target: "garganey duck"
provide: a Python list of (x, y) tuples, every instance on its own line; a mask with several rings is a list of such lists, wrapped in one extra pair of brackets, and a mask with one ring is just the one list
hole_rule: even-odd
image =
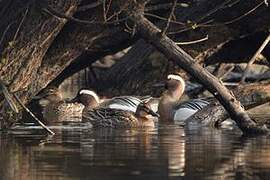
[(181, 76), (176, 74), (171, 74), (167, 76), (167, 80), (165, 84), (165, 88), (166, 90), (162, 95), (159, 102), (158, 107), (158, 112), (160, 116), (160, 121), (162, 122), (183, 121), (185, 120), (192, 115), (196, 113), (196, 112), (209, 104), (209, 102), (203, 99), (194, 99), (184, 102), (180, 102), (180, 99), (183, 94), (185, 90), (185, 82)]
[(131, 96), (122, 96), (114, 97), (110, 99), (100, 99), (98, 95), (93, 91), (88, 89), (83, 89), (79, 90), (75, 98), (68, 102), (73, 102), (71, 103), (77, 102), (83, 104), (85, 107), (85, 109), (92, 109), (98, 106), (98, 107), (103, 108), (107, 108), (121, 110), (130, 111), (135, 113), (139, 104), (144, 102), (148, 102), (152, 97), (148, 96), (139, 97)]
[(97, 94), (93, 91), (85, 89), (81, 89), (78, 93), (76, 97), (69, 102), (75, 102), (82, 103), (85, 107), (83, 111), (82, 116), (83, 122), (89, 122), (95, 127), (104, 127), (119, 128), (123, 128), (154, 127), (154, 123), (153, 118), (149, 117), (150, 116), (159, 117), (159, 115), (153, 111), (152, 111), (150, 107), (147, 103), (150, 97), (142, 97), (124, 96), (114, 97), (114, 98), (101, 101)]
[[(44, 90), (34, 97), (32, 103), (29, 105), (32, 106), (39, 111), (41, 111), (43, 118), (47, 123), (51, 121), (57, 120), (58, 121), (79, 121), (77, 120), (82, 118), (81, 117), (83, 109), (83, 105), (79, 103), (68, 103), (70, 102), (64, 100), (62, 94), (58, 88), (56, 87), (49, 87)], [(36, 108), (40, 108), (36, 105), (40, 105), (41, 110)]]
[(85, 111), (83, 113), (83, 122), (89, 122), (96, 128), (100, 127), (121, 128), (141, 128), (154, 127), (154, 122), (153, 117), (149, 117), (151, 116), (158, 117), (160, 116), (149, 108), (151, 107), (146, 103), (142, 102), (137, 106), (136, 111), (135, 113), (131, 111), (127, 110), (119, 109), (113, 109), (108, 107), (106, 108), (99, 107)]

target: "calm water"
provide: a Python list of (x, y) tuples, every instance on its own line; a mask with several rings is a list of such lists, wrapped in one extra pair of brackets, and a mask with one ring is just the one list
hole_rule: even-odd
[(0, 179), (4, 180), (59, 179), (79, 179), (104, 180), (102, 179), (122, 180), (145, 179), (150, 180), (179, 179), (270, 179), (270, 137), (242, 137), (238, 130), (220, 130), (205, 128), (191, 128), (188, 130), (176, 125), (165, 126), (150, 130), (114, 130), (110, 129), (94, 130), (76, 123), (56, 127), (51, 128), (58, 134), (52, 137), (45, 137), (41, 135), (32, 136), (24, 135), (9, 135), (2, 133), (0, 136)]

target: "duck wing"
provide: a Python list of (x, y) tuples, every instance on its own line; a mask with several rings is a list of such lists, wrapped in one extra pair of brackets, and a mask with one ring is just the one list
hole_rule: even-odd
[(192, 100), (185, 101), (178, 104), (177, 105), (175, 108), (175, 109), (179, 109), (184, 108), (195, 110), (200, 110), (202, 109), (209, 104), (209, 103), (210, 102), (205, 99), (190, 99)]
[(102, 103), (101, 103), (99, 107), (104, 108), (116, 109), (121, 110), (130, 111), (134, 113), (135, 113), (138, 105), (143, 101), (136, 97), (132, 96), (118, 96), (120, 97), (115, 97), (106, 101)]
[(202, 109), (209, 104), (209, 100), (208, 102), (207, 99), (193, 99), (191, 100), (179, 103), (178, 105), (174, 107), (175, 111), (174, 119), (179, 121), (183, 121), (194, 114), (198, 111)]
[(87, 111), (86, 113), (83, 113), (83, 122), (90, 122), (93, 126), (94, 127), (102, 127), (121, 128), (126, 128), (137, 127), (138, 125), (138, 121), (133, 112), (116, 109), (106, 108), (98, 108)]

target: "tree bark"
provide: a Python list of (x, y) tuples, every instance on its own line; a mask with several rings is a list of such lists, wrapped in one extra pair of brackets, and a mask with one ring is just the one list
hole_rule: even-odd
[[(255, 84), (247, 85), (242, 85), (232, 89), (233, 93), (236, 95), (237, 99), (239, 99), (246, 109), (250, 109), (252, 108), (268, 102), (270, 101), (270, 84), (254, 83)], [(217, 126), (223, 121), (227, 119), (229, 115), (222, 105), (216, 101), (213, 101), (206, 107), (196, 113), (187, 120), (187, 121), (198, 122), (204, 124), (204, 125)]]
[[(96, 7), (86, 11), (75, 11), (80, 4), (85, 4), (89, 3), (88, 1), (74, 0), (43, 0), (39, 1), (27, 0), (23, 1), (19, 0), (13, 0), (11, 1), (0, 1), (0, 34), (5, 36), (0, 38), (1, 43), (0, 46), (1, 55), (0, 64), (0, 75), (2, 80), (7, 83), (11, 92), (16, 92), (24, 103), (29, 102), (33, 96), (55, 79), (52, 83), (58, 85), (67, 77), (80, 70), (86, 67), (96, 60), (108, 54), (116, 52), (133, 44), (137, 37), (131, 38), (130, 34), (125, 32), (126, 24), (113, 24), (109, 25), (99, 24), (82, 24), (72, 21), (68, 22), (68, 18), (59, 17), (44, 12), (49, 6), (67, 17), (72, 16), (77, 18), (95, 20), (100, 22), (104, 21), (103, 7), (97, 5)], [(214, 35), (206, 42), (199, 45), (189, 45), (185, 47), (194, 56), (233, 37), (264, 29), (269, 26), (270, 20), (269, 12), (266, 7), (262, 6), (251, 15), (246, 17), (239, 27), (237, 23), (225, 24), (220, 24), (217, 26), (201, 26), (200, 17), (207, 17), (202, 19), (204, 22), (216, 16), (215, 22), (223, 22), (224, 13), (230, 13), (233, 19), (240, 16), (259, 2), (259, 0), (240, 3), (236, 3), (232, 8), (227, 7), (208, 16), (208, 12), (224, 3), (222, 0), (214, 1), (202, 0), (200, 1), (191, 1), (188, 8), (181, 8), (176, 10), (177, 21), (185, 22), (179, 29), (188, 28), (181, 33), (177, 33), (176, 38), (181, 38), (181, 41), (187, 41), (203, 37), (207, 34)], [(120, 9), (118, 5), (135, 3), (141, 1), (119, 1), (114, 1), (110, 10), (111, 16)], [(163, 10), (146, 11), (150, 13), (161, 16), (168, 13), (167, 9)], [(168, 2), (164, 0), (152, 0), (149, 4), (149, 9), (153, 6)], [(176, 25), (166, 31), (171, 34), (175, 30), (179, 30)], [(152, 18), (151, 22), (157, 22), (157, 18)], [(242, 4), (243, 6), (240, 13), (238, 10)]]
[[(228, 63), (241, 63), (246, 62), (249, 58), (256, 50), (260, 43), (267, 34), (267, 30), (270, 25), (270, 15), (266, 6), (262, 5), (252, 13), (232, 23), (227, 24), (223, 23), (241, 16), (262, 1), (257, 0), (255, 1), (242, 1), (234, 4), (233, 6), (224, 8), (212, 14), (213, 9), (222, 7), (225, 1), (219, 0), (215, 1), (204, 0), (189, 2), (189, 8), (175, 8), (176, 22), (183, 22), (183, 25), (171, 23), (168, 31), (169, 37), (178, 42), (189, 41), (202, 38), (207, 35), (210, 37), (204, 42), (181, 46), (184, 50), (193, 56), (197, 61), (211, 65), (221, 62)], [(147, 85), (151, 84), (152, 79), (147, 80), (143, 79), (143, 86), (147, 88), (141, 88), (141, 74), (147, 73), (146, 78), (153, 75), (145, 69), (149, 68), (149, 58), (140, 59), (140, 58), (149, 56), (147, 49), (151, 49), (151, 45), (141, 41), (135, 44), (136, 49), (142, 48), (140, 51), (136, 50), (139, 54), (134, 53), (131, 61), (127, 58), (122, 58), (120, 63), (115, 64), (111, 69), (97, 72), (98, 76), (103, 79), (92, 85), (100, 84), (99, 91), (103, 93), (112, 92), (114, 96), (120, 93), (137, 93), (150, 94), (153, 90)], [(172, 70), (164, 65), (163, 67), (153, 67), (154, 71), (158, 69), (164, 73), (160, 75), (156, 74), (155, 79), (163, 79), (167, 73)], [(168, 17), (168, 15), (164, 15), (157, 11), (147, 11), (147, 17), (150, 17), (152, 22), (158, 18), (151, 17), (149, 14), (156, 15), (160, 17)], [(139, 74), (130, 78), (126, 77), (127, 73), (121, 73), (125, 68), (130, 72)], [(155, 25), (160, 28), (166, 23), (166, 19), (158, 21)], [(207, 19), (215, 20), (206, 26), (199, 26), (203, 21), (207, 21)], [(184, 32), (172, 33), (178, 30), (187, 28)], [(195, 29), (191, 28), (191, 23), (198, 25)], [(268, 48), (262, 54), (267, 57)], [(102, 88), (103, 83), (108, 88)], [(123, 84), (123, 86), (116, 85), (118, 83)], [(189, 26), (186, 22), (191, 22)], [(106, 85), (112, 85), (110, 88)], [(124, 80), (124, 83), (119, 80)], [(147, 5), (146, 9), (149, 9)], [(169, 64), (167, 62), (163, 64)], [(113, 78), (111, 78), (114, 72)]]
[[(3, 32), (10, 23), (12, 25), (6, 34), (0, 47), (1, 52), (0, 65), (0, 71), (1, 79), (8, 85), (11, 92), (16, 92), (24, 104), (28, 103), (34, 95), (44, 88), (68, 66), (72, 63), (74, 66), (68, 67), (65, 72), (75, 72), (86, 67), (98, 59), (106, 55), (120, 50), (127, 47), (133, 42), (129, 34), (124, 32), (122, 26), (114, 25), (106, 25), (98, 24), (88, 25), (71, 22), (67, 23), (67, 19), (54, 16), (45, 12), (44, 9), (50, 7), (67, 16), (73, 16), (81, 0), (69, 0), (65, 1), (61, 0), (55, 1), (48, 0), (38, 1), (26, 1), (29, 3), (23, 3), (19, 0), (15, 0), (5, 6), (0, 7), (0, 13), (12, 11), (0, 18), (0, 32)], [(103, 16), (103, 9), (101, 7), (85, 12), (78, 12), (75, 16), (84, 17), (91, 17), (99, 21)], [(57, 79), (55, 84), (59, 84), (66, 76), (61, 76), (61, 78)], [(1, 116), (7, 114), (6, 110), (2, 109)], [(22, 19), (22, 14), (26, 14), (24, 21)], [(14, 38), (16, 31), (20, 33)], [(9, 118), (15, 122), (17, 118)], [(13, 11), (20, 7), (19, 12)], [(20, 23), (23, 24), (18, 28)], [(16, 23), (12, 24), (14, 20)]]
[[(0, 73), (1, 79), (7, 84), (10, 91), (13, 92), (17, 92), (23, 103), (26, 103), (32, 97), (27, 95), (36, 93), (38, 91), (31, 91), (31, 87), (38, 82), (33, 80), (37, 78), (37, 72), (42, 63), (42, 60), (48, 49), (67, 21), (64, 19), (59, 20), (54, 17), (45, 15), (42, 7), (51, 6), (68, 15), (73, 15), (79, 3), (79, 0), (74, 0), (62, 1), (58, 3), (54, 3), (53, 1), (42, 1), (38, 2), (32, 1), (28, 1), (24, 4), (20, 1), (16, 0), (11, 3), (9, 9), (16, 9), (16, 5), (20, 6), (22, 12), (29, 12), (25, 14), (25, 19), (20, 18), (20, 22), (16, 23), (18, 26), (10, 30), (3, 44), (5, 48), (1, 54)], [(9, 114), (5, 112), (5, 108), (3, 104), (1, 104), (1, 116), (3, 119), (15, 121), (16, 118), (9, 118)], [(10, 24), (18, 14), (13, 12), (15, 14), (5, 17), (1, 17), (4, 23)], [(2, 123), (6, 125), (11, 123)]]
[(214, 76), (207, 71), (197, 63), (195, 62), (193, 58), (184, 51), (178, 46), (169, 38), (165, 35), (161, 35), (161, 30), (159, 29), (153, 24), (144, 17), (142, 12), (138, 11), (133, 12), (133, 20), (136, 24), (139, 32), (142, 37), (146, 39), (154, 46), (160, 51), (168, 58), (172, 59), (182, 68), (195, 78), (199, 82), (203, 84), (207, 89), (209, 91), (215, 96), (228, 112), (233, 120), (237, 123), (238, 127), (242, 130), (243, 133), (264, 133), (268, 131), (267, 129), (263, 128), (257, 127), (255, 122), (251, 120), (240, 103), (228, 89)]

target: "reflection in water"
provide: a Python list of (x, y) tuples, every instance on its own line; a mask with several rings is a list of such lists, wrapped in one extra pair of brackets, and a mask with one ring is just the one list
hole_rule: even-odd
[(104, 129), (96, 130), (73, 123), (54, 130), (58, 134), (51, 138), (47, 138), (41, 135), (33, 137), (0, 134), (0, 176), (2, 180), (10, 179), (14, 180), (23, 179), (112, 179), (156, 179), (237, 179), (266, 179), (270, 174), (270, 139), (266, 137), (245, 138), (234, 131), (199, 128), (190, 130), (182, 128), (176, 125), (162, 126), (152, 130), (124, 130)]

